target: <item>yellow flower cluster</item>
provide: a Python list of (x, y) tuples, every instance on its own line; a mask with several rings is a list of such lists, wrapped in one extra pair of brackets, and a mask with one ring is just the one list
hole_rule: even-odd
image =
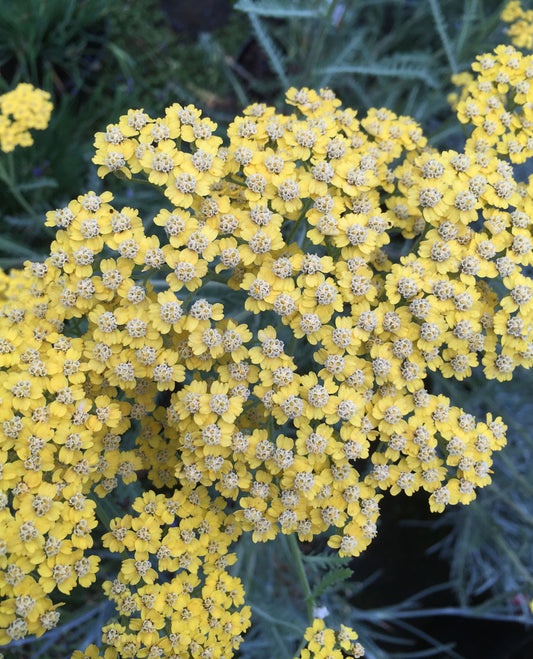
[[(472, 68), (476, 75), (469, 80), (465, 77), (460, 100), (457, 106), (459, 121), (473, 129), (466, 145), (477, 153), (483, 153), (488, 157), (499, 154), (517, 164), (524, 162), (533, 155), (533, 117), (530, 105), (533, 93), (530, 89), (533, 76), (533, 55), (526, 56), (512, 46), (501, 45), (496, 48), (494, 52), (478, 57)], [(509, 196), (509, 203), (514, 206), (513, 198)]]
[[(149, 414), (155, 407), (159, 381), (150, 368), (150, 379), (139, 377), (131, 396), (136, 402), (120, 401), (125, 396), (101, 374), (107, 344), (117, 356), (117, 379), (122, 382), (120, 347), (107, 339), (105, 321), (98, 325), (105, 334), (104, 342), (72, 336), (80, 330), (69, 322), (69, 294), (65, 276), (55, 286), (50, 278), (58, 275), (53, 254), (47, 264), (32, 264), (27, 271), (3, 275), (0, 353), (3, 375), (1, 386), (1, 467), (0, 517), (4, 530), (0, 544), (0, 591), (4, 599), (0, 607), (0, 640), (2, 644), (34, 634), (39, 636), (59, 623), (59, 603), (51, 601), (53, 594), (68, 595), (77, 584), (86, 587), (95, 581), (100, 558), (87, 554), (94, 544), (97, 522), (91, 490), (102, 496), (116, 487), (119, 479), (126, 483), (136, 479), (136, 471), (152, 464), (164, 469), (166, 455), (150, 446), (158, 424)], [(142, 647), (159, 648), (165, 657), (183, 656), (182, 652), (208, 652), (209, 648), (237, 648), (249, 623), (249, 608), (242, 608), (244, 593), (241, 583), (225, 570), (236, 558), (227, 549), (241, 532), (225, 509), (225, 500), (210, 497), (206, 488), (184, 486), (169, 496), (149, 492), (135, 501), (131, 515), (111, 522), (101, 541), (113, 552), (128, 552), (116, 579), (103, 584), (106, 595), (115, 602), (122, 619), (129, 617), (128, 629), (118, 624), (107, 626), (104, 637), (109, 648), (116, 648), (114, 656), (135, 657)], [(135, 427), (140, 433), (137, 449), (125, 450), (124, 434)], [(106, 278), (104, 269), (101, 280), (107, 283), (118, 276), (118, 270)], [(137, 296), (142, 287), (131, 284), (125, 288)], [(165, 572), (175, 575), (161, 584), (155, 583)], [(162, 375), (167, 374), (168, 364), (161, 355)], [(171, 621), (165, 637), (159, 636), (167, 621)], [(80, 301), (85, 298), (81, 286), (75, 289)], [(94, 200), (96, 195), (86, 195), (85, 200)]]
[(33, 145), (33, 139), (29, 131), (33, 129), (42, 130), (46, 128), (49, 122), (53, 105), (50, 101), (50, 94), (42, 90), (34, 88), (30, 83), (19, 83), (15, 89), (0, 96), (0, 150), (7, 153), (12, 151), (17, 146), (27, 147)]
[[(493, 452), (505, 444), (505, 427), (499, 418), (478, 419), (426, 389), (428, 373), (463, 379), (482, 363), (486, 376), (506, 381), (517, 366), (531, 367), (533, 288), (525, 270), (532, 262), (530, 184), (515, 182), (512, 164), (528, 156), (529, 60), (502, 47), (476, 64), (475, 95), (457, 105), (461, 121), (485, 118), (498, 124), (490, 135), (483, 119), (461, 152), (442, 152), (430, 148), (414, 120), (383, 109), (372, 109), (362, 118), (341, 107), (331, 90), (289, 89), (287, 99), (295, 112), (287, 116), (259, 103), (248, 107), (229, 127), (225, 143), (215, 134), (216, 125), (193, 106), (173, 105), (154, 119), (141, 109), (130, 112), (97, 136), (95, 161), (100, 177), (112, 172), (133, 180), (146, 177), (169, 201), (148, 223), (133, 207), (114, 208), (110, 192), (90, 192), (47, 214), (47, 225), (57, 228), (48, 259), (0, 276), (0, 518), (7, 531), (0, 540), (0, 643), (41, 634), (59, 622), (58, 598), (94, 581), (99, 561), (91, 552), (101, 498), (141, 474), (149, 489), (133, 503), (133, 511), (109, 521), (102, 537), (104, 547), (123, 556), (116, 578), (103, 583), (118, 617), (103, 628), (104, 657), (232, 657), (250, 623), (241, 582), (227, 571), (235, 560), (231, 545), (243, 531), (264, 542), (279, 534), (296, 534), (302, 542), (323, 533), (341, 556), (358, 556), (376, 535), (380, 500), (387, 489), (394, 495), (425, 490), (432, 510), (470, 501), (489, 482)], [(341, 656), (338, 646), (361, 657), (350, 630), (338, 634), (314, 627), (303, 656)], [(505, 110), (505, 94), (521, 95), (516, 110)], [(101, 656), (94, 645), (83, 656)]]
[(323, 620), (315, 617), (312, 626), (308, 627), (305, 634), (306, 645), (296, 659), (346, 659), (363, 657), (365, 653), (362, 644), (356, 641), (358, 636), (356, 632), (350, 628), (343, 625), (336, 632), (332, 629), (326, 628)]
[(533, 47), (533, 10), (523, 10), (520, 0), (512, 0), (505, 8), (501, 15), (502, 20), (510, 24), (507, 33), (511, 38), (512, 43), (519, 48), (525, 48), (531, 50)]

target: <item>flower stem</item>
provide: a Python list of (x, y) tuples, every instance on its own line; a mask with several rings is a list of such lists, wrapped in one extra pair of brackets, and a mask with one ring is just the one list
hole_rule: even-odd
[(288, 536), (288, 544), (295, 562), (295, 565), (304, 595), (309, 623), (312, 624), (314, 618), (313, 613), (313, 599), (312, 594), (299, 547), (296, 535), (293, 533)]
[[(11, 175), (4, 167), (2, 163), (0, 163), (0, 178), (6, 185), (12, 195), (20, 205), (29, 215), (34, 216), (36, 215), (36, 211), (19, 191), (14, 175)], [(13, 169), (11, 165), (11, 169)]]
[(307, 211), (311, 207), (312, 200), (308, 198), (304, 205), (299, 217), (295, 222), (292, 228), (285, 241), (288, 246), (291, 240), (301, 223), (304, 218)]

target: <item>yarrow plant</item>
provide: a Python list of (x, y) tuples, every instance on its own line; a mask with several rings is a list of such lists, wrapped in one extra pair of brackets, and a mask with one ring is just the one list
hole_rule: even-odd
[(511, 38), (512, 43), (518, 48), (533, 49), (533, 10), (524, 10), (521, 4), (518, 0), (512, 0), (505, 8), (501, 16), (502, 20), (510, 24), (507, 32)]
[(0, 96), (0, 151), (6, 154), (0, 161), (0, 181), (5, 184), (9, 192), (30, 215), (34, 215), (33, 208), (28, 204), (17, 183), (16, 168), (13, 158), (13, 151), (17, 146), (28, 147), (34, 144), (31, 130), (44, 130), (49, 124), (53, 105), (50, 100), (50, 94), (27, 83), (20, 83), (12, 90)]
[[(63, 596), (95, 582), (100, 558), (92, 551), (96, 537), (122, 561), (115, 577), (102, 585), (117, 614), (104, 626), (100, 645), (74, 652), (73, 659), (103, 657), (232, 657), (251, 622), (242, 581), (231, 574), (236, 540), (244, 533), (263, 543), (285, 533), (298, 557), (298, 544), (321, 536), (342, 557), (359, 556), (376, 536), (382, 494), (425, 492), (434, 513), (459, 503), (468, 504), (491, 479), (492, 453), (506, 445), (502, 418), (477, 419), (445, 396), (431, 394), (430, 374), (463, 380), (479, 365), (488, 379), (509, 380), (516, 368), (532, 365), (533, 287), (527, 271), (532, 262), (531, 199), (533, 181), (518, 183), (513, 166), (533, 155), (532, 93), (533, 59), (508, 46), (479, 57), (456, 108), (468, 134), (462, 152), (431, 149), (416, 121), (381, 108), (362, 115), (342, 106), (331, 90), (289, 89), (286, 98), (293, 112), (286, 116), (263, 104), (252, 104), (230, 124), (225, 141), (215, 133), (217, 126), (194, 106), (172, 105), (157, 119), (137, 108), (96, 136), (94, 161), (102, 178), (112, 173), (133, 181), (148, 179), (168, 200), (154, 218), (151, 233), (135, 208), (113, 206), (111, 192), (90, 192), (47, 214), (46, 225), (57, 230), (47, 259), (1, 275), (0, 351), (1, 445), (0, 518), (5, 531), (0, 542), (1, 644), (43, 634), (58, 624)], [(365, 653), (352, 628), (329, 629), (308, 605), (309, 623), (299, 657), (361, 657)], [(139, 478), (144, 489), (127, 514), (109, 520), (102, 534), (97, 519), (108, 494)]]
[(43, 130), (48, 126), (52, 110), (52, 104), (48, 93), (25, 83), (20, 83), (15, 89), (0, 96), (0, 150), (6, 153), (13, 151), (16, 146), (28, 147), (34, 143), (30, 131), (32, 129)]

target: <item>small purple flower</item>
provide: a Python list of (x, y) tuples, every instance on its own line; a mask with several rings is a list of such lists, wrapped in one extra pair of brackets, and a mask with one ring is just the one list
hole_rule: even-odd
[(37, 166), (32, 169), (32, 174), (35, 178), (39, 178), (43, 176), (46, 168), (48, 168), (50, 164), (50, 160), (45, 160), (42, 164), (42, 165)]

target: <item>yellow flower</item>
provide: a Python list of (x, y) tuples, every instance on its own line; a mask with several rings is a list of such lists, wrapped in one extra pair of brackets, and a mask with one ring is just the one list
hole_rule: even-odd
[(215, 272), (218, 273), (224, 270), (237, 268), (241, 263), (241, 256), (237, 248), (238, 244), (236, 240), (232, 238), (224, 238), (218, 241), (218, 246), (220, 257), (220, 261), (215, 268)]
[[(457, 101), (460, 120), (471, 123), (473, 132), (461, 153), (429, 149), (418, 124), (383, 108), (369, 110), (359, 123), (353, 110), (341, 110), (332, 90), (289, 89), (288, 100), (300, 113), (286, 118), (263, 104), (253, 104), (229, 126), (227, 147), (214, 132), (217, 126), (192, 106), (171, 105), (158, 120), (134, 109), (96, 137), (96, 161), (102, 176), (112, 171), (138, 174), (161, 187), (173, 206), (155, 213), (156, 234), (147, 230), (136, 209), (110, 207), (111, 195), (91, 192), (48, 214), (46, 223), (57, 231), (48, 259), (0, 275), (0, 366), (6, 370), (1, 386), (0, 452), (7, 502), (0, 514), (8, 532), (0, 562), (9, 603), (3, 608), (4, 640), (42, 633), (58, 623), (45, 592), (69, 593), (75, 585), (91, 586), (99, 561), (83, 553), (97, 541), (95, 503), (86, 497), (91, 488), (101, 497), (138, 478), (153, 488), (133, 503), (135, 514), (113, 519), (101, 541), (113, 552), (127, 552), (117, 578), (103, 587), (124, 620), (103, 627), (106, 657), (201, 654), (203, 650), (231, 654), (250, 621), (241, 583), (224, 572), (237, 559), (228, 547), (245, 531), (257, 542), (294, 532), (303, 542), (336, 527), (328, 542), (342, 556), (358, 556), (376, 536), (381, 488), (409, 495), (426, 490), (431, 511), (471, 499), (491, 478), (492, 452), (505, 445), (505, 426), (491, 416), (479, 423), (445, 397), (427, 392), (427, 369), (461, 380), (481, 361), (488, 378), (509, 379), (517, 365), (533, 365), (529, 330), (533, 293), (526, 271), (532, 252), (529, 218), (533, 212), (528, 183), (516, 183), (513, 165), (530, 155), (526, 121), (531, 119), (525, 80), (529, 59), (506, 47), (480, 58)], [(301, 656), (362, 656), (354, 632), (344, 627), (336, 634), (316, 620)], [(20, 628), (10, 624), (25, 588), (39, 601)], [(400, 237), (414, 239), (408, 255), (393, 259), (401, 250)], [(177, 573), (166, 584), (157, 584), (161, 570)], [(361, 463), (371, 455), (371, 471), (361, 480)], [(382, 249), (396, 235), (393, 251)], [(127, 443), (132, 428), (136, 446)]]
[(273, 221), (263, 228), (251, 223), (243, 228), (241, 232), (241, 237), (245, 242), (237, 247), (244, 267), (249, 266), (253, 263), (258, 265), (271, 258), (271, 254), (279, 253), (285, 245), (279, 226), (279, 222)]
[(140, 163), (144, 170), (149, 173), (148, 178), (151, 183), (160, 187), (166, 186), (171, 179), (179, 158), (178, 152), (173, 141), (169, 140), (160, 140), (153, 150), (147, 149), (140, 159)]
[(142, 580), (148, 584), (153, 584), (157, 577), (157, 572), (153, 569), (149, 560), (143, 560), (127, 559), (122, 561), (121, 569), (118, 578), (124, 582), (131, 585), (136, 585)]
[(160, 545), (161, 531), (160, 525), (155, 518), (141, 514), (139, 517), (132, 518), (131, 523), (131, 527), (125, 535), (123, 543), (129, 551), (135, 552), (135, 558), (138, 560), (146, 560), (149, 554), (155, 554)]
[(209, 193), (211, 186), (217, 178), (208, 171), (199, 171), (195, 165), (192, 156), (179, 151), (176, 157), (176, 165), (168, 179), (164, 192), (174, 206), (187, 209), (191, 206), (196, 195), (203, 197)]
[(197, 290), (201, 286), (203, 277), (207, 274), (208, 263), (195, 252), (189, 249), (183, 249), (165, 253), (167, 264), (174, 270), (166, 278), (172, 292), (178, 292), (184, 287), (191, 291)]
[(476, 494), (474, 484), (470, 481), (464, 478), (457, 479), (453, 477), (447, 484), (447, 489), (449, 493), (449, 502), (453, 505), (457, 503), (468, 504), (476, 498)]
[(98, 659), (102, 656), (99, 649), (96, 645), (92, 644), (83, 650), (84, 651), (77, 650), (72, 654), (72, 659)]
[(320, 424), (314, 429), (307, 423), (302, 423), (297, 430), (296, 449), (299, 455), (305, 456), (312, 466), (327, 462), (331, 458), (337, 460), (342, 457), (342, 444), (337, 437), (330, 425), (324, 423)]
[(176, 296), (172, 290), (168, 290), (157, 294), (157, 302), (150, 304), (148, 315), (153, 329), (161, 334), (166, 334), (171, 331), (180, 332), (183, 326), (185, 319), (180, 300)]
[(325, 629), (325, 624), (323, 619), (315, 618), (312, 626), (307, 628), (304, 638), (308, 641), (307, 648), (316, 656), (320, 651), (325, 650), (330, 654), (334, 647), (335, 643), (335, 635), (332, 629)]
[(336, 402), (332, 394), (336, 393), (339, 386), (335, 384), (332, 379), (325, 379), (321, 385), (318, 380), (317, 376), (313, 373), (300, 377), (300, 385), (299, 394), (307, 404), (304, 405), (304, 414), (307, 420), (320, 419), (335, 412), (336, 406)]
[(16, 146), (32, 146), (33, 140), (29, 131), (34, 128), (40, 130), (45, 129), (49, 122), (53, 106), (50, 100), (50, 94), (27, 83), (19, 83), (16, 88), (0, 96), (0, 149), (5, 153), (11, 152)]
[(471, 352), (466, 353), (457, 351), (452, 349), (445, 349), (442, 354), (444, 363), (440, 369), (441, 372), (444, 377), (455, 377), (458, 381), (470, 376), (472, 372), (472, 367), (478, 365), (478, 359), (476, 354)]
[(302, 296), (299, 309), (303, 313), (313, 313), (317, 314), (322, 323), (328, 323), (335, 311), (340, 312), (343, 307), (343, 301), (335, 280), (322, 276), (322, 281), (315, 286), (306, 288)]
[[(222, 336), (222, 345), (226, 353), (230, 354), (233, 361), (236, 363), (243, 361), (248, 355), (248, 349), (246, 345), (252, 338), (252, 334), (246, 324), (237, 324), (232, 319), (224, 321), (224, 330)], [(251, 381), (248, 375), (247, 380)]]
[(43, 387), (39, 379), (28, 374), (17, 373), (15, 372), (7, 375), (2, 381), (2, 396), (3, 404), (9, 404), (12, 409), (23, 412), (27, 412), (31, 409), (39, 407), (45, 404), (45, 399), (43, 393)]
[(242, 410), (243, 401), (238, 397), (228, 395), (229, 389), (227, 384), (220, 382), (214, 382), (211, 386), (209, 392), (201, 396), (199, 414), (195, 416), (195, 422), (198, 418), (198, 423), (204, 425), (205, 423), (214, 422), (219, 418), (228, 423), (233, 423)]
[(311, 175), (305, 173), (301, 173), (296, 177), (288, 177), (278, 182), (276, 189), (276, 193), (271, 202), (273, 209), (283, 215), (287, 217), (295, 218), (294, 214), (302, 208), (303, 204), (302, 198), (309, 197), (309, 188), (311, 181)]
[(96, 155), (92, 158), (92, 162), (97, 165), (100, 165), (97, 170), (98, 177), (104, 178), (108, 173), (114, 173), (119, 172), (129, 179), (131, 179), (131, 172), (127, 162), (132, 158), (136, 145), (135, 140), (124, 139), (118, 143), (108, 143), (104, 136), (102, 139), (100, 136), (106, 134), (96, 133), (94, 145), (96, 149)]

